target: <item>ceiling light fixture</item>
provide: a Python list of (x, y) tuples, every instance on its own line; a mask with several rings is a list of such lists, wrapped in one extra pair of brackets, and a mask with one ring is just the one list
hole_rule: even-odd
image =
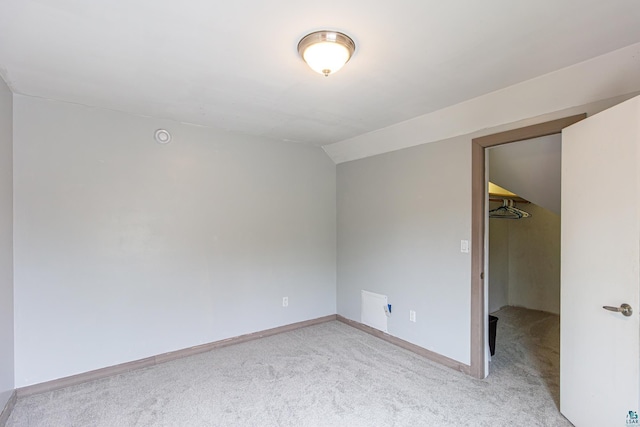
[(345, 63), (349, 61), (355, 50), (355, 42), (348, 36), (340, 32), (325, 30), (311, 33), (302, 38), (298, 44), (298, 52), (311, 69), (326, 76), (334, 73), (343, 67)]

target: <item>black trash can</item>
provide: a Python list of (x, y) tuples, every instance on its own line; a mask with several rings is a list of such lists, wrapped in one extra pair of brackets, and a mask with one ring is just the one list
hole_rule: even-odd
[(489, 316), (489, 342), (490, 352), (492, 356), (495, 355), (495, 348), (496, 336), (497, 324), (498, 318), (494, 316), (490, 315)]

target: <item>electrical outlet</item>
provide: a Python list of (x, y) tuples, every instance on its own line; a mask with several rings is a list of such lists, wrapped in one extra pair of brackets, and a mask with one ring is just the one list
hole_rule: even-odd
[(284, 307), (288, 307), (288, 297), (283, 297), (282, 302), (282, 306)]
[(410, 310), (409, 314), (409, 318), (410, 322), (416, 322), (416, 312), (414, 310)]

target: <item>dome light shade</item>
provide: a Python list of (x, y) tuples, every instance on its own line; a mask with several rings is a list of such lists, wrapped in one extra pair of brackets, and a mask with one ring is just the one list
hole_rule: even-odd
[(301, 39), (298, 45), (298, 52), (311, 69), (326, 76), (334, 73), (343, 67), (345, 63), (349, 61), (355, 50), (355, 44), (351, 38), (341, 32), (324, 30), (311, 33)]

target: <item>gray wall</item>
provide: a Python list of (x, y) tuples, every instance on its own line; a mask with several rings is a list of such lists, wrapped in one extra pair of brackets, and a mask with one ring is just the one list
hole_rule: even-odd
[[(489, 278), (490, 311), (494, 311), (505, 305), (517, 306), (560, 314), (560, 216), (535, 204), (522, 204), (517, 206), (532, 214), (530, 218), (518, 220), (510, 220), (490, 219), (489, 241), (490, 245), (489, 259), (490, 263)], [(501, 205), (492, 203), (491, 208)]]
[(0, 77), (0, 412), (12, 394), (14, 387), (14, 318), (13, 295), (13, 168), (12, 162), (13, 154), (13, 95), (4, 81)]
[[(470, 134), (345, 163), (338, 164), (338, 313), (355, 321), (360, 319), (360, 289), (388, 295), (394, 312), (388, 323), (389, 333), (466, 364), (470, 361), (470, 321), (471, 261), (469, 255), (460, 253), (460, 239), (470, 239), (471, 209), (471, 143), (474, 138), (582, 113), (594, 114), (634, 96), (629, 94), (567, 109), (504, 125), (485, 128)], [(429, 140), (425, 133), (430, 129), (414, 128), (410, 122), (392, 127), (392, 132), (374, 132), (366, 143), (378, 148), (391, 135), (400, 144)], [(409, 323), (408, 310), (417, 310), (417, 323)], [(467, 117), (462, 114), (456, 123), (466, 123)], [(490, 286), (486, 286), (487, 310)], [(485, 373), (489, 373), (486, 358)]]
[[(335, 166), (321, 149), (297, 144), (271, 141), (171, 122), (22, 96), (15, 96), (14, 122), (16, 387), (24, 386), (187, 347), (336, 313), (336, 247)], [(171, 145), (156, 144), (152, 136), (156, 128), (167, 128), (174, 136)], [(282, 308), (283, 296), (289, 296), (289, 308)]]
[[(362, 289), (387, 295), (394, 311), (388, 322), (388, 333), (468, 365), (470, 354), (470, 255), (460, 251), (460, 240), (470, 238), (471, 210), (471, 146), (469, 137), (461, 137), (340, 164), (337, 171), (338, 193), (338, 314), (360, 321), (360, 293)], [(409, 310), (416, 310), (417, 323), (409, 322)]]

